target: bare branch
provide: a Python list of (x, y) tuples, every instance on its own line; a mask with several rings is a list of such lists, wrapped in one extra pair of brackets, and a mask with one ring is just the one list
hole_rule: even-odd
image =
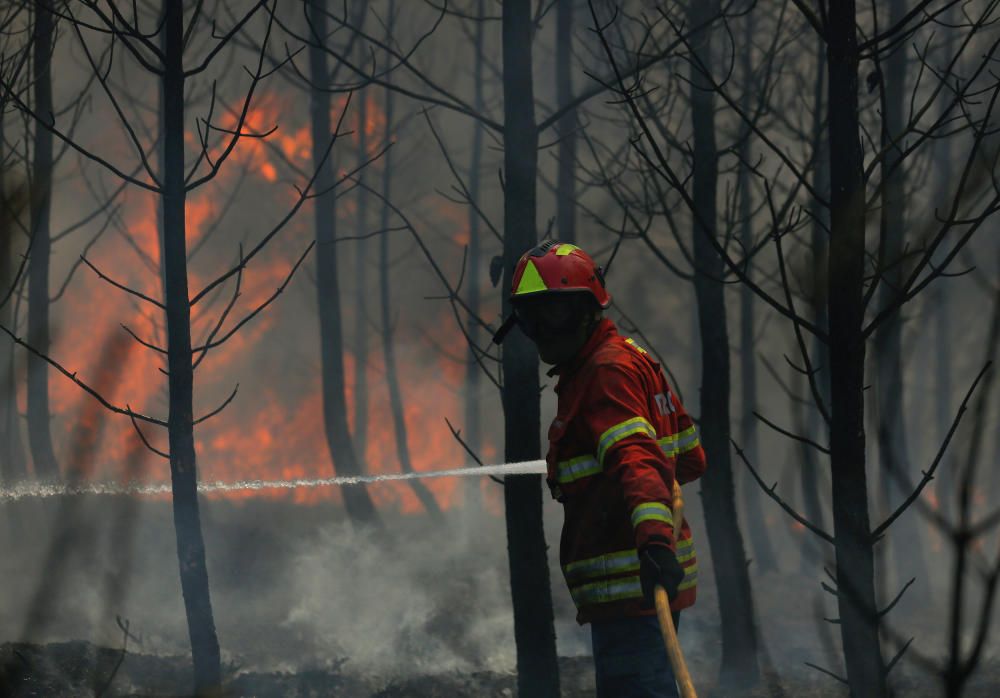
[[(191, 352), (202, 352), (202, 358), (208, 350), (220, 346), (233, 336), (244, 326), (278, 298), (285, 289), (299, 267), (316, 244), (314, 239), (308, 246), (293, 266), (283, 282), (264, 302), (259, 305), (218, 340), (211, 340), (202, 346), (194, 348)], [(233, 300), (238, 296), (238, 291)], [(200, 362), (201, 357), (197, 360)]]
[(45, 361), (93, 397), (103, 406), (110, 411), (119, 414), (133, 416), (142, 421), (166, 427), (168, 422), (152, 417), (136, 413), (128, 409), (119, 407), (111, 403), (96, 390), (86, 383), (77, 378), (76, 372), (71, 372), (49, 356), (41, 352), (23, 340), (3, 324), (0, 324), (0, 331), (8, 335), (14, 343), (22, 346), (31, 353)]
[(872, 541), (880, 538), (889, 527), (920, 495), (925, 486), (934, 478), (934, 474), (944, 455), (956, 430), (967, 408), (968, 402), (980, 381), (992, 365), (992, 361), (987, 363), (975, 379), (966, 394), (963, 400), (949, 430), (930, 467), (925, 471), (921, 480), (910, 494), (885, 521), (873, 530), (871, 534)]
[(772, 487), (768, 488), (752, 465), (751, 465), (744, 452), (732, 438), (730, 440), (737, 454), (746, 465), (759, 485), (768, 496), (776, 502), (794, 519), (824, 540), (832, 545), (835, 543), (834, 538), (829, 534), (797, 512), (780, 497), (775, 493), (777, 482)]
[(108, 277), (89, 261), (85, 257), (81, 257), (82, 261), (95, 272), (100, 279), (125, 292), (138, 298), (154, 305), (162, 310), (166, 311), (166, 306), (162, 303), (140, 292), (115, 281)]
[(236, 396), (239, 388), (239, 384), (237, 384), (227, 399), (219, 406), (207, 414), (194, 420), (192, 424), (197, 425), (221, 413), (233, 400)]
[(153, 453), (167, 460), (171, 459), (168, 453), (159, 450), (152, 446), (140, 428), (136, 420), (134, 413), (132, 413), (130, 406), (126, 405), (131, 422), (140, 439), (146, 448)]

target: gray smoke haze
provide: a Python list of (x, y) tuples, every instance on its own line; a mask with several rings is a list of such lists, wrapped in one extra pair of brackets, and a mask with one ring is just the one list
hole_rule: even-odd
[[(437, 673), (514, 670), (515, 659), (503, 519), (485, 511), (450, 511), (444, 529), (417, 517), (389, 518), (387, 534), (356, 533), (335, 507), (253, 499), (240, 502), (204, 499), (204, 521), (216, 622), (227, 661), (244, 671), (342, 667), (343, 672), (385, 679)], [(121, 634), (114, 617), (124, 617), (143, 644), (132, 643), (133, 652), (187, 656), (188, 649), (168, 503), (92, 497), (77, 502), (59, 579), (46, 579), (47, 544), (60, 537), (52, 521), (60, 515), (53, 501), (5, 503), (0, 574), (5, 581), (0, 610), (0, 627), (10, 629), (8, 638), (41, 642), (83, 639), (110, 647), (120, 646)], [(770, 666), (782, 677), (801, 677), (810, 674), (806, 661), (837, 671), (840, 646), (836, 628), (820, 619), (837, 615), (835, 602), (818, 584), (826, 579), (821, 570), (800, 572), (799, 535), (780, 523), (769, 529), (783, 554), (780, 571), (761, 575), (751, 563), (756, 606)], [(698, 603), (682, 615), (681, 637), (694, 671), (701, 681), (713, 681), (722, 657), (714, 576), (696, 489), (690, 487), (688, 513), (695, 531), (701, 570)], [(560, 655), (577, 656), (590, 653), (588, 629), (579, 627), (555, 559), (561, 515), (555, 502), (546, 503), (546, 522)], [(916, 635), (915, 648), (936, 657), (945, 651), (946, 603), (919, 608), (904, 599), (890, 624), (901, 639)], [(50, 594), (29, 628), (25, 625), (40, 588)], [(941, 565), (933, 590), (942, 599), (948, 565)], [(12, 535), (28, 521), (31, 534)], [(904, 665), (905, 676), (921, 676), (920, 671)]]
[[(459, 486), (435, 491), (450, 507), (443, 530), (405, 511), (403, 489), (385, 486), (372, 492), (388, 523), (386, 536), (354, 533), (336, 502), (207, 499), (203, 515), (211, 586), (221, 645), (228, 659), (247, 668), (280, 669), (335, 665), (388, 677), (435, 671), (514, 670), (514, 651), (503, 519), (497, 507), (465, 512)], [(0, 641), (84, 639), (114, 648), (122, 641), (114, 616), (127, 617), (144, 642), (135, 651), (185, 655), (189, 652), (168, 503), (113, 498), (83, 500), (77, 505), (49, 502), (0, 503)], [(333, 474), (324, 447), (316, 395), (319, 360), (311, 261), (278, 302), (256, 321), (231, 353), (208, 359), (196, 380), (198, 408), (214, 408), (239, 381), (241, 392), (230, 408), (199, 432), (202, 476), (214, 480)], [(987, 354), (988, 286), (1000, 276), (996, 263), (1000, 240), (995, 222), (989, 222), (959, 261), (976, 273), (936, 281), (948, 290), (942, 308), (925, 296), (905, 308), (905, 401), (913, 474), (928, 466), (947, 427), (936, 419), (934, 403), (946, 399), (954, 410)], [(466, 459), (444, 426), (445, 416), (461, 427), (463, 341), (443, 303), (426, 299), (443, 292), (407, 233), (393, 232), (391, 239), (394, 330), (418, 467), (459, 467)], [(809, 674), (806, 661), (839, 671), (840, 641), (838, 629), (820, 619), (837, 615), (832, 597), (820, 588), (831, 551), (795, 528), (772, 501), (763, 500), (764, 521), (743, 520), (743, 527), (764, 527), (779, 552), (779, 571), (764, 575), (750, 562), (759, 624), (774, 668), (786, 676)], [(676, 376), (688, 410), (698, 416), (699, 348), (692, 286), (668, 272), (639, 240), (629, 239), (617, 255), (607, 282), (616, 302), (636, 322)], [(398, 132), (393, 188), (442, 264), (458, 278), (468, 211), (439, 197), (454, 182), (415, 105), (408, 104)], [(54, 353), (85, 377), (106, 337), (125, 322), (152, 339), (163, 329), (85, 269), (78, 271), (53, 314), (58, 325)], [(256, 240), (288, 209), (291, 175), (275, 162), (277, 182), (262, 174), (266, 151), (247, 143), (249, 155), (234, 164), (250, 173), (236, 203), (191, 268), (200, 284), (235, 261), (239, 242)], [(87, 254), (102, 268), (149, 291), (159, 283), (134, 249), (153, 250), (155, 211), (146, 194), (129, 190), (123, 203), (121, 229), (111, 228)], [(713, 677), (721, 659), (717, 597), (696, 483), (686, 495), (700, 561), (699, 603), (682, 618), (681, 637), (697, 674)], [(901, 638), (916, 637), (914, 648), (935, 656), (943, 653), (952, 555), (946, 541), (927, 531), (932, 563), (928, 603), (909, 592), (889, 619)], [(733, 423), (754, 418), (739, 406), (735, 369), (737, 352), (752, 351), (788, 383), (787, 357), (798, 351), (788, 323), (759, 304), (758, 342), (741, 348), (734, 330), (739, 302), (735, 285), (728, 296), (734, 368)], [(556, 560), (561, 513), (557, 504), (546, 500), (546, 520), (560, 654), (573, 656), (590, 652), (588, 632), (578, 627)], [(247, 270), (247, 299), (271, 292), (310, 237), (311, 209), (307, 206), (271, 251)], [(610, 253), (621, 212), (602, 186), (581, 187), (580, 243), (604, 262)], [(761, 476), (795, 506), (801, 506), (799, 450), (788, 439), (760, 425)], [(136, 457), (135, 479), (166, 480), (166, 465), (134, 452), (135, 438), (123, 417), (108, 427), (95, 470), (98, 478), (132, 472), (125, 462)], [(456, 94), (470, 92), (470, 48), (459, 30), (445, 22), (420, 56)], [(111, 190), (112, 181), (67, 159), (60, 166), (53, 213), (54, 229), (64, 228), (92, 209), (89, 179)], [(295, 144), (305, 122), (307, 98), (274, 78), (262, 91), (262, 129), (278, 124), (277, 142)], [(137, 349), (123, 366), (119, 400), (160, 415), (165, 408), (157, 359)], [(374, 414), (369, 459), (396, 470), (379, 351), (366, 355)], [(1000, 403), (994, 394), (990, 400), (976, 511), (989, 512), (999, 499)], [(66, 454), (85, 395), (56, 375), (51, 378), (57, 454)], [(88, 144), (127, 163), (131, 147), (99, 102), (79, 127)], [(936, 395), (934, 317), (943, 311), (952, 319), (953, 395)], [(760, 361), (757, 409), (779, 425), (795, 425), (793, 404)], [(353, 242), (343, 242), (344, 327), (353, 328), (361, 297), (376, 298), (373, 261), (367, 288), (357, 288)], [(619, 109), (598, 99), (587, 132), (614, 150), (629, 137)], [(501, 449), (502, 415), (497, 392), (487, 383), (476, 397), (485, 420), (486, 462)], [(553, 104), (552, 21), (539, 28), (536, 74), (540, 103)], [(447, 136), (451, 156), (465, 163), (472, 134), (469, 121), (438, 108), (431, 116)], [(495, 223), (501, 221), (500, 150), (487, 148), (482, 208)], [(54, 248), (53, 279), (66, 278), (98, 224)], [(190, 203), (211, 221), (237, 186), (233, 175), (193, 196)], [(60, 43), (57, 93), (68, 94), (79, 79), (79, 50)], [(372, 231), (375, 217), (358, 222), (345, 195), (339, 221), (344, 236)], [(968, 416), (942, 469), (961, 465), (970, 431)], [(911, 197), (912, 221), (933, 217), (932, 197), (919, 190)], [(126, 73), (117, 77), (150, 104), (156, 103), (152, 83)], [(407, 9), (417, 19), (401, 23), (404, 44), (429, 26), (429, 14)], [(496, 320), (501, 291), (483, 281), (484, 319)], [(215, 74), (231, 102), (243, 83), (238, 68)], [(556, 211), (552, 193), (543, 184), (539, 196), (539, 230)], [(884, 485), (870, 428), (869, 470), (874, 493)], [(355, 143), (348, 137), (336, 152), (338, 170), (356, 162)], [(652, 233), (673, 260), (683, 256), (659, 223)], [(550, 148), (539, 155), (543, 181), (552, 180), (556, 165)], [(192, 121), (205, 110), (205, 83), (192, 90)], [(493, 22), (487, 41), (487, 53), (499, 57), (499, 23)], [(486, 96), (494, 116), (500, 113), (499, 85), (491, 82)], [(554, 411), (553, 394), (543, 394), (542, 435)], [(501, 247), (486, 235), (482, 272)], [(884, 544), (905, 555), (909, 543), (890, 534)], [(682, 113), (671, 127), (682, 141), (690, 128)], [(828, 526), (829, 469), (820, 461)], [(881, 596), (888, 602), (904, 580), (890, 580)], [(816, 66), (800, 54), (793, 63), (805, 75)], [(802, 565), (804, 540), (821, 555)], [(737, 502), (742, 502), (744, 470), (737, 462)], [(368, 306), (372, 347), (377, 341), (373, 306)], [(807, 270), (807, 251), (797, 250), (793, 263)], [(995, 555), (996, 536), (985, 541), (982, 552)], [(873, 493), (872, 513), (885, 514)], [(250, 58), (242, 48), (231, 63)], [(69, 524), (54, 524), (62, 509)], [(156, 120), (139, 110), (151, 129)], [(995, 636), (988, 654), (998, 656)]]

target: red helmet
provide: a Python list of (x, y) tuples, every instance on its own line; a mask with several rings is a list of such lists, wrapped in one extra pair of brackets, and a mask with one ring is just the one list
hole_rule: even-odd
[(588, 292), (602, 309), (610, 306), (611, 298), (605, 289), (602, 270), (586, 252), (572, 244), (547, 241), (524, 254), (517, 263), (512, 280), (511, 300), (515, 301), (535, 294), (566, 292)]

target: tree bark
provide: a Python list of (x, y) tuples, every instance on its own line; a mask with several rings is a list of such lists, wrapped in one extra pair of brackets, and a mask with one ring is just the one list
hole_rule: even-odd
[[(477, 360), (474, 347), (479, 343), (482, 334), (477, 322), (468, 322), (467, 329), (470, 344), (467, 357), (465, 404), (465, 418), (466, 442), (473, 453), (479, 453), (482, 443), (482, 423), (480, 411), (481, 366)], [(480, 221), (479, 215), (473, 206), (469, 206), (469, 243), (467, 264), (468, 306), (478, 313), (481, 305), (481, 272), (482, 259)], [(473, 135), (469, 177), (469, 193), (472, 201), (481, 206), (480, 197), (483, 142), (483, 128), (478, 120), (473, 120)], [(473, 108), (480, 113), (485, 109), (483, 90), (484, 45), (485, 21), (481, 20), (476, 23), (475, 36), (475, 55), (473, 71), (474, 91)], [(482, 478), (466, 478), (464, 507), (470, 511), (478, 511), (482, 504)], [(477, 16), (481, 18), (485, 15), (485, 0), (478, 0)]]
[[(557, 131), (559, 139), (557, 160), (558, 166), (556, 194), (557, 206), (556, 227), (560, 241), (576, 243), (576, 219), (575, 180), (577, 109), (572, 107), (558, 120)], [(558, 0), (556, 24), (556, 84), (557, 102), (560, 108), (573, 99), (571, 67), (572, 61), (573, 18), (575, 0)]]
[[(952, 371), (952, 346), (955, 339), (951, 322), (951, 289), (947, 278), (940, 278), (928, 288), (929, 305), (934, 315), (933, 326), (933, 357), (934, 385), (930, 416), (936, 427), (928, 430), (927, 448), (933, 453), (944, 440), (954, 417), (954, 409)], [(947, 210), (943, 207), (952, 201), (953, 182), (952, 151), (952, 137), (937, 140), (935, 157), (938, 175), (935, 183), (938, 210)], [(936, 490), (938, 505), (943, 515), (947, 517), (951, 514), (955, 491), (955, 472), (954, 461), (947, 453), (937, 471)], [(955, 54), (955, 34), (949, 31), (945, 36), (945, 46), (943, 55), (949, 58)], [(951, 25), (955, 24), (958, 8), (952, 6), (946, 10), (942, 22)]]
[[(931, 416), (936, 427), (930, 430), (935, 444), (943, 443), (954, 416), (954, 409), (952, 371), (952, 348), (955, 338), (951, 322), (952, 306), (950, 288), (946, 279), (940, 279), (929, 288), (929, 304), (934, 314), (933, 344), (934, 396)], [(938, 484), (936, 488), (937, 500), (942, 513), (947, 516), (951, 513), (955, 491), (955, 474), (954, 461), (946, 453), (944, 459), (937, 472)], [(941, 145), (946, 148), (947, 139)], [(941, 169), (947, 169), (942, 162)]]
[[(309, 46), (310, 77), (314, 85), (310, 92), (310, 109), (313, 163), (318, 169), (314, 190), (321, 193), (314, 202), (316, 246), (316, 268), (318, 312), (320, 325), (324, 430), (331, 457), (337, 474), (349, 476), (362, 474), (348, 427), (343, 356), (343, 335), (337, 262), (335, 196), (332, 187), (335, 182), (333, 166), (329, 158), (323, 159), (331, 136), (330, 95), (321, 89), (328, 77), (326, 54), (321, 48)], [(346, 511), (354, 526), (379, 525), (379, 517), (365, 485), (354, 485), (341, 489)], [(311, 0), (311, 20), (318, 36), (327, 36), (326, 0)]]
[[(27, 474), (25, 455), (21, 439), (17, 401), (17, 387), (15, 371), (15, 345), (5, 337), (0, 340), (0, 483), (10, 484), (23, 481)], [(18, 198), (8, 191), (4, 178), (0, 176), (0, 324), (11, 328), (15, 328), (14, 305), (14, 294), (10, 295), (5, 303), (1, 300), (12, 290), (17, 266), (15, 262), (15, 219), (18, 214), (17, 203)], [(0, 162), (4, 162), (4, 123), (0, 117)]]
[[(51, 246), (50, 237), (50, 217), (53, 163), (52, 133), (36, 123), (34, 130), (31, 190), (31, 227), (32, 239), (28, 265), (28, 343), (43, 355), (50, 352), (49, 282)], [(53, 448), (50, 425), (48, 364), (33, 352), (28, 355), (27, 415), (29, 444), (36, 479), (57, 482), (60, 478), (59, 468)], [(42, 119), (54, 119), (50, 62), (53, 44), (54, 18), (51, 0), (35, 0), (34, 7), (33, 49), (35, 111)]]
[[(828, 324), (825, 277), (827, 262), (829, 211), (821, 202), (811, 198), (810, 202), (811, 232), (811, 271), (812, 287), (809, 301), (814, 323), (826, 331)], [(817, 79), (815, 84), (812, 135), (815, 160), (812, 176), (813, 188), (825, 199), (829, 199), (829, 150), (824, 117), (825, 110), (824, 89), (826, 85), (826, 57), (824, 41), (817, 37)], [(798, 444), (803, 464), (801, 482), (803, 511), (808, 520), (822, 526), (824, 517), (819, 476), (820, 465), (815, 449), (806, 444)], [(810, 350), (815, 365), (823, 368), (815, 377), (824, 404), (829, 404), (829, 364), (827, 344), (815, 337)], [(826, 544), (817, 540), (807, 532), (803, 530), (801, 568), (803, 572), (814, 572), (824, 558), (818, 546)], [(820, 411), (814, 406), (806, 405), (801, 408), (803, 431), (809, 438), (815, 439), (822, 433), (822, 440), (826, 440), (827, 432)], [(795, 385), (803, 384), (802, 376), (797, 373)]]
[[(413, 472), (408, 443), (408, 434), (405, 419), (396, 363), (391, 312), (391, 304), (389, 240), (390, 210), (387, 204), (383, 206), (381, 211), (379, 277), (381, 297), (382, 346), (395, 436), (397, 455), (403, 472)], [(407, 481), (425, 510), (436, 520), (443, 521), (442, 512), (430, 490), (419, 479)], [(385, 88), (384, 116), (385, 120), (384, 140), (387, 144), (392, 136), (394, 112), (394, 91), (390, 85)], [(392, 148), (382, 157), (382, 198), (390, 202), (392, 173)], [(387, 41), (392, 37), (395, 24), (396, 0), (389, 1), (386, 37)]]
[[(367, 280), (367, 241), (364, 237), (367, 231), (368, 191), (360, 185), (357, 189), (356, 234), (360, 238), (355, 241), (355, 283), (356, 289), (354, 335), (354, 403), (353, 440), (361, 472), (367, 472), (366, 454), (367, 450), (369, 397), (367, 380), (368, 358), (368, 325)], [(359, 167), (367, 158), (367, 148), (368, 94), (363, 90), (358, 93), (358, 144), (357, 159)], [(356, 174), (361, 185), (366, 183), (366, 167)], [(356, 21), (359, 27), (362, 20), (365, 3), (361, 3), (362, 12)]]
[[(906, 44), (887, 55), (883, 65), (882, 88), (884, 92), (884, 109), (881, 147), (886, 151), (882, 164), (883, 188), (880, 216), (882, 243), (879, 258), (882, 266), (879, 296), (884, 304), (891, 303), (905, 279), (907, 268), (903, 260), (906, 229), (905, 172), (902, 166), (902, 143), (892, 143), (905, 129)], [(910, 493), (910, 488), (902, 482), (909, 481), (915, 485), (907, 447), (905, 415), (905, 388), (903, 378), (902, 333), (902, 312), (896, 311), (875, 332), (876, 396), (878, 405), (877, 432), (883, 488), (889, 511), (894, 510)], [(908, 593), (929, 601), (928, 592), (929, 575), (924, 536), (921, 532), (919, 515), (913, 507), (895, 523), (897, 532), (889, 541), (898, 585), (915, 576), (917, 581)], [(886, 26), (892, 26), (903, 18), (908, 9), (901, 0), (890, 0)]]
[(831, 391), (831, 428), (830, 439), (835, 543), (840, 624), (848, 681), (853, 695), (883, 698), (887, 695), (885, 669), (879, 641), (875, 600), (873, 548), (870, 533), (864, 423), (864, 385), (865, 343), (862, 331), (864, 316), (865, 204), (858, 102), (858, 50), (855, 0), (845, 0), (828, 5), (827, 32), (829, 135), (830, 151), (838, 155), (830, 159), (831, 207), (831, 229), (827, 279), (830, 336), (837, 340), (830, 343)]
[[(697, 213), (693, 238), (694, 259), (697, 272), (694, 281), (701, 341), (702, 373), (700, 434), (709, 466), (702, 480), (702, 492), (708, 536), (717, 583), (722, 627), (722, 655), (721, 682), (727, 686), (755, 684), (759, 678), (754, 611), (744, 545), (736, 514), (734, 486), (730, 452), (730, 381), (729, 344), (723, 284), (718, 281), (724, 275), (723, 262), (709, 239), (716, 236), (718, 169), (714, 122), (715, 110), (713, 93), (704, 87), (706, 80), (693, 60), (690, 71), (694, 151), (693, 198)], [(720, 12), (717, 0), (697, 0), (688, 4), (689, 25), (702, 26)], [(692, 48), (703, 66), (712, 66), (712, 31), (710, 26), (692, 37)]]
[(190, 308), (187, 272), (185, 219), (186, 194), (185, 185), (184, 115), (183, 8), (181, 3), (164, 0), (165, 55), (162, 88), (165, 133), (162, 203), (163, 219), (163, 256), (168, 347), (169, 409), (168, 423), (173, 512), (181, 583), (193, 659), (195, 693), (202, 694), (216, 693), (221, 685), (220, 651), (213, 617), (197, 491), (197, 472), (193, 422), (193, 379)]
[[(505, 477), (506, 526), (517, 657), (518, 695), (557, 698), (560, 693), (550, 582), (542, 515), (541, 476), (535, 475)], [(504, 107), (504, 247), (503, 312), (505, 316), (511, 311), (508, 293), (517, 258), (536, 243), (536, 188), (538, 136), (534, 118), (532, 71), (532, 29), (530, 0), (504, 0), (502, 26)], [(537, 353), (532, 343), (517, 329), (509, 334), (502, 351), (503, 386), (502, 397), (505, 420), (505, 457), (508, 462), (540, 459), (540, 409)]]
[[(742, 409), (740, 415), (741, 439), (745, 452), (752, 463), (759, 464), (757, 421), (753, 413), (757, 408), (757, 389), (755, 351), (754, 293), (748, 286), (740, 285), (740, 360)], [(743, 481), (743, 495), (750, 538), (760, 572), (766, 573), (777, 569), (777, 562), (761, 504), (762, 492), (750, 476), (744, 476)], [(740, 235), (744, 251), (753, 248), (751, 179), (748, 168), (742, 165), (739, 169)], [(741, 49), (741, 62), (744, 79), (743, 111), (750, 114), (755, 90), (751, 89), (752, 75), (751, 53), (753, 46), (753, 12), (747, 14), (745, 26), (744, 45)], [(742, 163), (751, 162), (751, 132), (748, 127), (743, 134), (739, 145)]]

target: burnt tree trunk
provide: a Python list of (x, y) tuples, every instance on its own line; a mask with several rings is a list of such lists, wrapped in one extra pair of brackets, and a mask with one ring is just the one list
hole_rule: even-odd
[(194, 436), (191, 325), (186, 253), (185, 208), (186, 204), (184, 134), (185, 117), (183, 52), (184, 46), (183, 8), (180, 3), (164, 0), (165, 20), (163, 30), (165, 34), (164, 68), (162, 79), (164, 138), (164, 158), (162, 200), (163, 222), (163, 258), (168, 347), (169, 416), (168, 424), (173, 513), (181, 584), (192, 652), (195, 693), (205, 694), (217, 691), (221, 684), (220, 651), (213, 616), (197, 492), (197, 471)]
[[(518, 693), (522, 696), (557, 698), (560, 694), (550, 582), (542, 515), (541, 475), (524, 475), (505, 477), (505, 513), (517, 659)], [(502, 26), (504, 107), (504, 243), (503, 312), (505, 316), (511, 311), (508, 292), (518, 257), (536, 243), (536, 187), (538, 135), (534, 119), (532, 71), (532, 29), (530, 0), (504, 0)], [(503, 382), (502, 398), (505, 420), (505, 458), (508, 463), (540, 459), (540, 408), (537, 352), (528, 338), (517, 329), (504, 342), (502, 356)]]
[[(728, 686), (754, 684), (759, 678), (755, 621), (744, 543), (737, 519), (730, 449), (730, 380), (729, 345), (723, 284), (718, 281), (724, 275), (723, 262), (709, 239), (716, 236), (718, 161), (714, 122), (715, 109), (713, 92), (705, 88), (705, 79), (697, 65), (712, 66), (712, 29), (708, 27), (692, 36), (692, 48), (700, 60), (691, 62), (690, 78), (694, 149), (693, 194), (696, 217), (693, 245), (696, 272), (694, 281), (701, 341), (702, 374), (700, 434), (709, 466), (702, 480), (702, 493), (708, 537), (717, 580), (722, 630), (721, 682)], [(701, 26), (717, 15), (719, 6), (717, 0), (695, 0), (688, 5), (689, 25)]]
[[(934, 442), (939, 444), (944, 441), (954, 415), (952, 368), (952, 349), (955, 338), (951, 321), (952, 305), (948, 278), (937, 280), (929, 290), (929, 304), (934, 314), (933, 325), (933, 396), (931, 417), (934, 421), (934, 427), (928, 430)], [(936, 489), (938, 505), (946, 517), (952, 512), (955, 489), (955, 475), (954, 460), (946, 453), (942, 464), (936, 472), (938, 483)], [(947, 151), (940, 164), (942, 170), (941, 179), (947, 183), (951, 179), (950, 164), (945, 164), (949, 155), (946, 138), (940, 145)]]
[[(477, 321), (468, 322), (467, 331), (470, 344), (467, 356), (465, 403), (465, 440), (473, 453), (479, 453), (482, 443), (482, 423), (480, 411), (480, 388), (482, 384), (481, 368), (476, 359), (475, 348), (482, 336)], [(482, 260), (480, 216), (471, 204), (468, 211), (469, 219), (469, 244), (467, 265), (468, 305), (474, 312), (479, 313), (481, 302), (481, 272)], [(481, 176), (483, 143), (483, 126), (474, 119), (471, 157), (469, 169), (469, 198), (480, 207)], [(483, 90), (484, 45), (485, 21), (477, 21), (475, 32), (475, 56), (473, 70), (474, 94), (473, 107), (478, 114), (485, 109)], [(465, 479), (465, 507), (470, 511), (478, 511), (482, 501), (482, 478), (473, 477)], [(477, 16), (481, 18), (485, 15), (484, 0), (478, 0)]]
[[(755, 344), (754, 292), (744, 284), (740, 287), (740, 364), (742, 409), (740, 413), (741, 441), (751, 463), (759, 463), (757, 420), (753, 413), (757, 408), (757, 384)], [(743, 499), (751, 542), (759, 571), (763, 573), (777, 570), (777, 563), (761, 504), (762, 493), (752, 478), (743, 477)], [(748, 168), (742, 165), (739, 170), (739, 206), (740, 236), (744, 250), (751, 250), (753, 246), (751, 178)], [(753, 79), (751, 51), (753, 47), (753, 13), (748, 13), (745, 24), (744, 45), (741, 49), (741, 62), (744, 81), (743, 113), (751, 113), (753, 97), (756, 93), (751, 87)], [(751, 131), (747, 127), (740, 141), (740, 155), (743, 163), (751, 162)]]
[[(557, 213), (556, 226), (558, 240), (571, 243), (576, 243), (576, 223), (575, 176), (577, 111), (575, 107), (569, 110), (558, 120), (557, 129), (559, 140), (557, 160), (558, 166), (556, 193)], [(571, 70), (572, 62), (573, 18), (575, 0), (558, 0), (556, 24), (556, 92), (558, 108), (562, 107), (573, 99)]]
[[(361, 471), (368, 471), (366, 462), (368, 427), (368, 383), (367, 379), (368, 353), (367, 255), (368, 247), (366, 239), (368, 192), (365, 188), (366, 167), (356, 174), (361, 186), (357, 188), (356, 233), (359, 238), (355, 243), (355, 282), (354, 365), (354, 401), (353, 440)], [(358, 143), (357, 158), (359, 167), (366, 159), (368, 145), (367, 132), (368, 110), (368, 96), (364, 90), (358, 93)]]
[[(322, 89), (329, 75), (325, 50), (312, 45), (308, 48), (310, 76), (314, 86), (310, 91), (310, 110), (313, 163), (317, 170), (314, 188), (319, 194), (314, 201), (316, 248), (316, 273), (321, 355), (324, 428), (328, 447), (336, 472), (340, 475), (350, 476), (362, 474), (348, 427), (343, 356), (343, 332), (340, 305), (336, 242), (336, 201), (333, 189), (335, 179), (332, 163), (324, 155), (331, 136), (330, 94)], [(346, 511), (354, 526), (379, 523), (378, 515), (365, 485), (354, 485), (341, 489)], [(326, 0), (312, 0), (310, 18), (318, 36), (327, 36)]]
[[(382, 345), (398, 459), (403, 472), (413, 472), (408, 442), (408, 435), (396, 364), (391, 311), (389, 239), (390, 209), (385, 205), (381, 209), (379, 276), (381, 299)], [(443, 520), (442, 512), (430, 490), (419, 479), (407, 481), (426, 511), (437, 520)], [(385, 121), (384, 142), (388, 143), (392, 136), (394, 112), (394, 89), (388, 85), (385, 90), (384, 115)], [(382, 157), (382, 198), (390, 202), (392, 173), (392, 148)], [(389, 1), (386, 41), (391, 40), (395, 23), (396, 0)]]
[[(5, 336), (0, 339), (0, 483), (10, 484), (24, 480), (27, 474), (25, 456), (21, 439), (17, 402), (17, 391), (14, 343)], [(0, 175), (0, 325), (14, 329), (16, 324), (14, 314), (14, 287), (17, 264), (15, 260), (15, 219), (18, 214), (16, 199), (7, 188), (5, 178)], [(4, 160), (4, 121), (0, 117), (0, 163)]]
[[(811, 275), (812, 285), (809, 302), (814, 324), (825, 331), (828, 325), (825, 275), (827, 262), (829, 211), (820, 201), (810, 198), (811, 236)], [(812, 173), (812, 187), (825, 199), (829, 199), (829, 155), (828, 138), (825, 132), (824, 88), (826, 84), (826, 61), (825, 42), (817, 37), (817, 76), (813, 101), (812, 138), (815, 164)], [(816, 525), (822, 525), (824, 516), (819, 476), (820, 461), (814, 448), (799, 442), (798, 448), (802, 458), (801, 486), (804, 515)], [(815, 337), (810, 351), (816, 366), (820, 367), (816, 380), (823, 403), (829, 405), (829, 365), (827, 344)], [(802, 433), (815, 440), (824, 441), (827, 437), (827, 425), (822, 423), (823, 416), (817, 407), (806, 404), (799, 410), (803, 426)], [(825, 545), (803, 529), (801, 571), (812, 573), (823, 560), (823, 553), (818, 546)], [(803, 383), (801, 374), (797, 374), (797, 384)]]
[[(50, 219), (53, 161), (52, 133), (36, 123), (34, 128), (30, 204), (31, 230), (32, 239), (28, 267), (28, 340), (30, 345), (43, 355), (50, 352), (49, 282), (51, 249), (50, 234)], [(29, 352), (28, 359), (27, 416), (28, 440), (36, 479), (56, 482), (60, 477), (51, 437), (49, 400), (48, 363), (34, 352)], [(43, 119), (54, 119), (50, 63), (53, 45), (54, 19), (51, 0), (36, 0), (34, 4), (33, 59), (35, 112)]]
[[(951, 320), (952, 306), (950, 301), (951, 289), (947, 278), (940, 278), (928, 288), (930, 307), (934, 315), (933, 324), (933, 391), (934, 399), (929, 401), (934, 427), (927, 429), (929, 448), (933, 449), (944, 440), (954, 417), (953, 383), (952, 378), (952, 346), (955, 340)], [(935, 148), (935, 159), (938, 176), (935, 183), (937, 210), (944, 210), (947, 203), (952, 201), (953, 184), (952, 149), (953, 138), (942, 138), (937, 141)], [(951, 514), (955, 491), (955, 472), (954, 461), (947, 452), (936, 473), (936, 494), (941, 513), (946, 517)], [(953, 32), (946, 32), (943, 54), (948, 60), (955, 54), (955, 37)], [(948, 7), (941, 21), (952, 25), (956, 23), (957, 7)]]
[(841, 635), (849, 685), (854, 696), (885, 698), (888, 692), (879, 639), (875, 599), (873, 547), (870, 530), (864, 423), (864, 392), (865, 342), (862, 330), (864, 318), (865, 195), (858, 101), (858, 73), (859, 63), (855, 0), (845, 0), (829, 4), (826, 30), (828, 67), (829, 151), (838, 155), (830, 158), (831, 222), (827, 296), (830, 330), (831, 408), (830, 447), (837, 585)]
[[(883, 62), (882, 86), (884, 107), (881, 146), (885, 153), (881, 168), (883, 181), (880, 221), (882, 242), (880, 246), (881, 282), (879, 296), (886, 305), (893, 301), (906, 277), (907, 266), (903, 260), (906, 229), (905, 172), (902, 165), (904, 143), (895, 142), (905, 128), (906, 44), (896, 48)], [(911, 487), (903, 482), (915, 483), (907, 449), (902, 346), (902, 313), (898, 309), (882, 323), (876, 332), (874, 344), (876, 372), (877, 432), (882, 488), (890, 512), (910, 494)], [(912, 576), (918, 581), (909, 592), (928, 602), (929, 576), (924, 537), (920, 530), (920, 514), (913, 507), (895, 523), (896, 535), (887, 543), (898, 583), (904, 583)], [(887, 27), (900, 21), (909, 9), (899, 0), (890, 0)]]

